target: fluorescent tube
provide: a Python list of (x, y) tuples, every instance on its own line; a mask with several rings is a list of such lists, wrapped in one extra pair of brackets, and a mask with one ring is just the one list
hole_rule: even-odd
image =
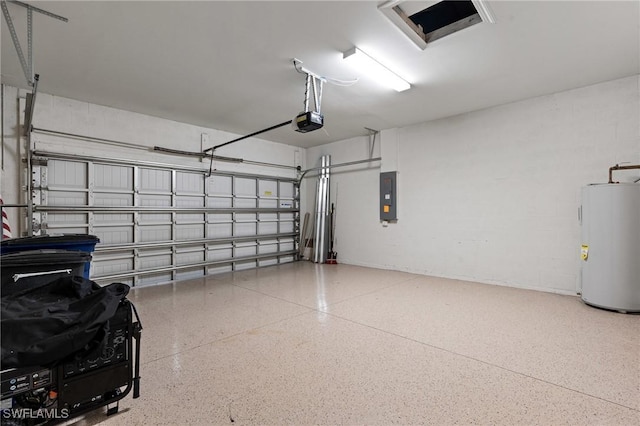
[(343, 53), (343, 59), (353, 64), (363, 72), (375, 79), (380, 83), (393, 89), (399, 92), (409, 89), (412, 86), (406, 81), (382, 64), (356, 47), (355, 47)]

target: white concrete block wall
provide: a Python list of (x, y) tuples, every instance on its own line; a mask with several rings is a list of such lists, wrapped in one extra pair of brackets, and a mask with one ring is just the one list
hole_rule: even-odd
[[(201, 151), (201, 134), (207, 134), (211, 146), (229, 141), (240, 136), (231, 133), (112, 108), (39, 93), (33, 122), (35, 127), (132, 143), (145, 147), (159, 146), (187, 151)], [(250, 138), (219, 149), (215, 153), (221, 156), (242, 158), (249, 160), (293, 166), (296, 155), (302, 149), (256, 138)], [(260, 167), (221, 162), (216, 162), (215, 167), (224, 170), (236, 170), (248, 173), (275, 174), (273, 168), (264, 169)], [(186, 157), (169, 156), (148, 151), (141, 151), (138, 156), (143, 159), (166, 162), (177, 162), (193, 165), (193, 160)], [(60, 142), (59, 138), (39, 135), (35, 135), (34, 140), (44, 148)], [(79, 153), (85, 154), (95, 153), (95, 144), (67, 144)], [(118, 153), (123, 150), (102, 144), (101, 150)], [(283, 172), (281, 168), (280, 174), (295, 176), (293, 171)], [(54, 145), (57, 150), (65, 147)]]
[[(199, 151), (201, 147), (201, 133), (209, 134), (210, 145), (226, 142), (239, 136), (234, 134), (211, 128), (207, 128), (117, 109), (45, 94), (38, 93), (34, 119), (34, 127), (126, 142), (145, 147), (159, 146), (190, 151)], [(248, 160), (286, 164), (292, 167), (296, 154), (301, 157), (299, 148), (255, 138), (251, 138), (222, 148), (215, 153), (222, 156), (239, 157)], [(56, 137), (34, 134), (34, 141), (44, 148), (72, 149), (79, 154), (96, 154), (96, 145), (86, 142), (75, 144)], [(6, 86), (5, 108), (13, 112), (17, 89)], [(138, 156), (142, 159), (149, 159), (151, 154), (154, 160), (175, 161), (176, 157), (144, 151)], [(99, 150), (121, 152), (121, 149), (106, 144), (97, 146)], [(272, 171), (265, 174), (273, 174), (273, 169), (265, 169)], [(24, 96), (23, 90), (17, 96)], [(186, 163), (193, 163), (189, 158)]]
[[(337, 221), (338, 261), (342, 262), (481, 282), (573, 294), (578, 287), (580, 228), (577, 217), (581, 187), (590, 183), (607, 181), (608, 167), (621, 162), (640, 163), (640, 108), (639, 75), (618, 80), (398, 129), (394, 133), (398, 141), (399, 222), (385, 227), (380, 224), (378, 213), (378, 170), (334, 174), (332, 186), (339, 188), (339, 204)], [(334, 163), (362, 158), (367, 144), (366, 138), (357, 138), (307, 150), (307, 164), (315, 164), (321, 154), (331, 154)], [(623, 182), (640, 177), (638, 172), (622, 172), (615, 176)]]

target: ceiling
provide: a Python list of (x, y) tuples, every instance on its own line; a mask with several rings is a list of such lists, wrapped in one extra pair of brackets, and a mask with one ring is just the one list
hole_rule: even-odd
[[(638, 1), (488, 1), (497, 23), (481, 23), (434, 42), (421, 51), (377, 9), (376, 1), (255, 1), (161, 1), (67, 1), (41, 1), (29, 3), (70, 19), (67, 23), (34, 13), (34, 72), (40, 74), (38, 91), (245, 135), (290, 119), (304, 109), (305, 75), (296, 72), (291, 60), (298, 57), (306, 68), (322, 76), (346, 80), (359, 77), (358, 83), (349, 87), (325, 84), (321, 107), (325, 118), (325, 129), (303, 134), (286, 127), (261, 134), (261, 138), (303, 147), (308, 147), (367, 134), (365, 128), (380, 129), (404, 126), (640, 73), (640, 10)], [(412, 83), (412, 88), (400, 93), (381, 87), (343, 62), (342, 53), (355, 45), (389, 63)], [(2, 18), (2, 84), (28, 87), (5, 23)], [(26, 53), (26, 9), (7, 3)]]

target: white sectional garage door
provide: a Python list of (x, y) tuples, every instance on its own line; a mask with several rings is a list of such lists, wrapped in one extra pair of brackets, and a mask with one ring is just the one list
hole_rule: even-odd
[(92, 263), (91, 278), (99, 282), (121, 281), (135, 286), (198, 277), (212, 273), (252, 268), (294, 261), (297, 255), (297, 238), (299, 227), (299, 191), (295, 178), (220, 172), (209, 173), (198, 169), (166, 164), (71, 156), (67, 154), (38, 153), (33, 162), (34, 194), (34, 229), (39, 229), (42, 234), (79, 233), (95, 235), (100, 238)]

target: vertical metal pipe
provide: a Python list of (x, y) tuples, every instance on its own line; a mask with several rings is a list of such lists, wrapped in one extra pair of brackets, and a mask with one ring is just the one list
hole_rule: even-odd
[(322, 177), (319, 173), (317, 181), (317, 187), (315, 205), (314, 235), (313, 254), (313, 258), (312, 258), (315, 263), (319, 262), (319, 238), (321, 234), (321, 224), (322, 218), (320, 214), (321, 209), (322, 197)]
[(325, 219), (326, 201), (326, 194), (327, 190), (326, 183), (326, 156), (323, 156), (322, 161), (322, 175), (321, 180), (322, 184), (321, 201), (319, 212), (320, 218), (320, 227), (319, 232), (320, 232), (318, 240), (319, 241), (318, 248), (318, 263), (322, 263), (326, 260), (325, 253), (325, 235), (326, 223)]
[(322, 263), (326, 262), (329, 246), (328, 235), (329, 229), (328, 225), (329, 205), (329, 197), (330, 169), (331, 163), (329, 154), (321, 157), (321, 171), (318, 180), (318, 190), (316, 206), (316, 221), (314, 241), (314, 262), (318, 263)]
[(26, 149), (27, 169), (27, 173), (25, 185), (26, 189), (26, 197), (25, 201), (27, 205), (27, 222), (26, 226), (27, 230), (27, 236), (31, 236), (34, 235), (33, 222), (34, 218), (33, 213), (33, 165), (32, 140), (31, 138), (32, 132), (28, 131), (26, 138)]
[(328, 187), (327, 183), (328, 167), (327, 169), (328, 164), (327, 160), (328, 156), (323, 156), (323, 184), (322, 205), (320, 213), (322, 217), (321, 226), (321, 234), (320, 239), (321, 243), (319, 249), (320, 264), (326, 262), (326, 234), (327, 224), (326, 220), (327, 198)]

